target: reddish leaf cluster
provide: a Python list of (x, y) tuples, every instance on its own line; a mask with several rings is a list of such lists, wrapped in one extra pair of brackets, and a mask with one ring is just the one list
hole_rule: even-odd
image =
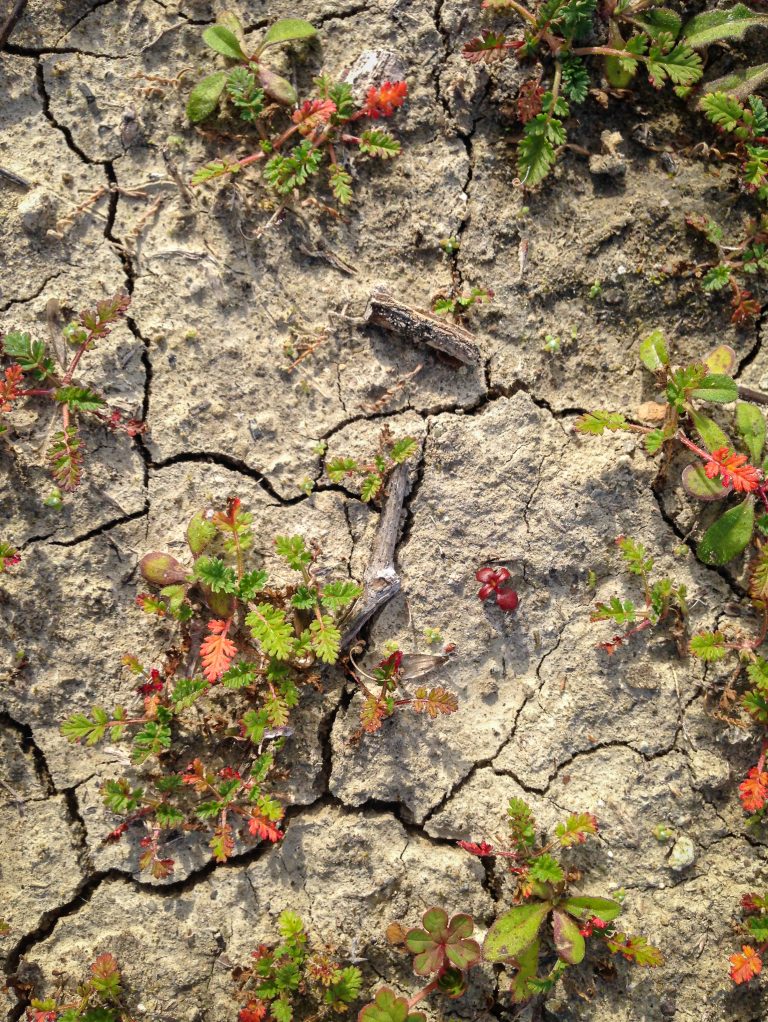
[(21, 388), (23, 373), (21, 366), (17, 365), (13, 365), (5, 369), (4, 379), (0, 378), (0, 413), (10, 411), (12, 406), (12, 402), (22, 395)]
[(403, 81), (393, 83), (386, 80), (379, 88), (373, 87), (369, 89), (363, 111), (365, 115), (374, 119), (391, 116), (395, 110), (403, 105), (407, 96), (407, 83)]
[(739, 796), (744, 810), (748, 812), (756, 812), (763, 809), (768, 799), (768, 773), (757, 766), (750, 769), (745, 780), (739, 786)]
[(275, 843), (283, 838), (284, 834), (279, 830), (278, 826), (260, 814), (254, 811), (254, 815), (248, 820), (248, 828), (251, 835), (261, 840), (266, 840)]
[(466, 841), (457, 841), (458, 846), (471, 854), (482, 857), (494, 854), (494, 850), (493, 846), (484, 841), (477, 843)]
[(520, 88), (517, 100), (517, 108), (518, 116), (521, 122), (526, 123), (542, 112), (542, 100), (545, 90), (537, 80), (530, 80), (523, 83)]
[(752, 947), (748, 945), (742, 945), (742, 952), (729, 956), (729, 961), (731, 966), (729, 974), (733, 982), (737, 984), (746, 983), (761, 972), (763, 963), (759, 953)]
[(148, 696), (163, 689), (164, 682), (160, 675), (160, 672), (154, 668), (150, 672), (150, 680), (144, 684), (137, 687), (137, 690), (141, 695)]
[(477, 594), (480, 600), (485, 601), (491, 594), (495, 593), (497, 606), (505, 612), (513, 612), (519, 604), (518, 594), (512, 589), (505, 586), (511, 577), (510, 572), (505, 568), (494, 569), (487, 567), (477, 570), (475, 578), (483, 584)]
[(208, 626), (210, 633), (201, 644), (200, 651), (204, 675), (209, 682), (213, 684), (225, 673), (237, 652), (235, 644), (226, 636), (232, 620), (214, 620), (209, 621)]
[(308, 135), (321, 125), (328, 123), (337, 109), (336, 104), (329, 100), (314, 99), (305, 101), (292, 115), (292, 121), (299, 126), (299, 132), (303, 135)]
[(760, 315), (761, 309), (760, 303), (754, 299), (751, 293), (745, 289), (738, 289), (733, 299), (733, 312), (730, 320), (737, 325), (742, 325), (756, 318)]
[(238, 1022), (261, 1022), (266, 1017), (267, 1005), (263, 1002), (259, 1000), (250, 1000), (247, 1004), (238, 1014)]
[(608, 923), (596, 916), (591, 916), (579, 931), (583, 937), (591, 937), (595, 929), (602, 930), (608, 926)]
[(726, 446), (713, 451), (705, 467), (705, 473), (710, 480), (720, 475), (724, 488), (730, 485), (738, 492), (750, 492), (756, 490), (760, 483), (760, 476), (758, 470), (749, 463), (745, 454), (731, 453)]

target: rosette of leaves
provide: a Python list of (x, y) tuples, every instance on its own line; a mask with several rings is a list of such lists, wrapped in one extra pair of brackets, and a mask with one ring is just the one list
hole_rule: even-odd
[(229, 70), (220, 70), (206, 77), (193, 88), (187, 103), (187, 116), (191, 123), (199, 123), (217, 111), (223, 101), (227, 101), (241, 120), (252, 123), (259, 118), (270, 101), (289, 106), (295, 104), (298, 97), (291, 83), (271, 70), (266, 62), (271, 48), (282, 44), (310, 39), (316, 36), (316, 29), (307, 21), (296, 18), (279, 20), (270, 26), (255, 46), (246, 43), (243, 25), (234, 14), (224, 13), (218, 17), (216, 24), (205, 29), (201, 37), (208, 47), (236, 65)]
[(676, 638), (682, 639), (688, 610), (686, 587), (667, 577), (652, 580), (654, 561), (642, 544), (628, 537), (620, 536), (616, 541), (627, 571), (639, 578), (643, 587), (644, 607), (638, 607), (634, 601), (614, 596), (607, 603), (599, 602), (590, 618), (593, 622), (609, 620), (626, 630), (616, 635), (610, 640), (599, 645), (607, 652), (612, 653), (632, 636), (644, 630), (667, 622)]
[(19, 551), (8, 542), (0, 540), (0, 574), (5, 573), (21, 561), (21, 555)]
[(359, 668), (353, 676), (365, 698), (360, 713), (361, 731), (372, 735), (380, 730), (384, 720), (390, 717), (397, 711), (409, 708), (415, 713), (426, 715), (433, 721), (440, 716), (452, 714), (458, 710), (458, 701), (455, 694), (438, 685), (430, 688), (422, 684), (418, 685), (412, 694), (402, 691), (405, 678), (418, 679), (446, 662), (447, 657), (424, 654), (405, 654), (397, 649), (377, 665), (368, 681), (378, 683), (378, 692), (364, 681)]
[(543, 62), (545, 69), (544, 77), (527, 80), (520, 89), (516, 110), (524, 132), (517, 153), (517, 171), (522, 182), (532, 188), (545, 178), (555, 163), (557, 150), (567, 142), (565, 123), (573, 105), (581, 105), (588, 97), (591, 81), (589, 61), (597, 58), (610, 85), (626, 90), (642, 67), (652, 85), (660, 89), (667, 81), (679, 89), (690, 89), (702, 76), (702, 61), (690, 39), (686, 39), (680, 15), (668, 7), (650, 7), (645, 0), (619, 0), (603, 6), (597, 19), (597, 0), (546, 0), (528, 7), (516, 0), (484, 0), (482, 7), (491, 13), (516, 19), (516, 26), (508, 30), (486, 30), (465, 44), (462, 56), (474, 63), (493, 65), (505, 59)]
[(358, 997), (362, 983), (362, 974), (356, 966), (344, 966), (335, 954), (323, 949), (313, 949), (302, 920), (296, 913), (284, 910), (279, 917), (277, 926), (282, 940), (274, 946), (262, 945), (252, 953), (252, 963), (247, 967), (236, 968), (233, 973), (237, 984), (239, 997), (245, 1002), (238, 1015), (238, 1022), (261, 1022), (266, 1019), (282, 1022), (291, 1022), (297, 1009), (301, 1008), (302, 1017), (318, 1018), (336, 1014), (343, 1015)]
[(71, 999), (32, 999), (25, 1015), (29, 1022), (131, 1022), (131, 1015), (124, 1002), (121, 975), (117, 961), (110, 953), (99, 955), (90, 968), (90, 975), (86, 981), (78, 985), (76, 996)]
[(481, 960), (480, 945), (472, 938), (474, 922), (471, 916), (463, 913), (449, 917), (443, 908), (430, 908), (422, 917), (422, 927), (410, 929), (404, 936), (403, 942), (413, 956), (413, 968), (416, 975), (429, 980), (411, 999), (395, 994), (389, 987), (379, 988), (373, 1000), (359, 1012), (359, 1022), (424, 1022), (425, 1016), (420, 1012), (411, 1012), (412, 1008), (432, 992), (437, 991), (451, 998), (461, 997), (467, 989), (467, 972)]
[[(754, 539), (768, 530), (768, 515), (760, 509), (768, 509), (768, 496), (765, 474), (768, 464), (763, 452), (766, 432), (765, 418), (757, 405), (747, 400), (739, 401), (740, 389), (732, 375), (736, 362), (734, 350), (725, 345), (718, 346), (700, 362), (678, 367), (671, 361), (668, 344), (658, 329), (642, 342), (639, 349), (641, 362), (654, 376), (661, 398), (657, 404), (661, 425), (651, 428), (630, 422), (623, 414), (600, 410), (584, 414), (575, 425), (579, 432), (596, 435), (618, 431), (634, 432), (643, 437), (645, 449), (651, 456), (677, 445), (691, 452), (696, 460), (684, 469), (681, 480), (684, 489), (691, 496), (703, 502), (724, 502), (733, 497), (738, 499), (706, 531), (697, 546), (697, 557), (706, 564), (723, 565), (742, 554)], [(734, 403), (733, 431), (730, 435), (700, 407), (706, 403), (717, 405)]]
[[(251, 561), (253, 548), (252, 517), (234, 497), (224, 510), (196, 513), (186, 531), (192, 563), (186, 566), (169, 554), (154, 551), (141, 559), (141, 573), (156, 591), (138, 595), (137, 602), (144, 612), (177, 624), (179, 633), (161, 669), (144, 667), (134, 656), (124, 657), (124, 665), (136, 681), (143, 708), (131, 714), (121, 705), (108, 712), (102, 705), (71, 716), (60, 729), (70, 741), (92, 744), (131, 738), (131, 759), (137, 768), (147, 763), (145, 784), (125, 777), (105, 782), (102, 791), (107, 808), (126, 819), (114, 833), (119, 837), (131, 823), (143, 823), (149, 832), (142, 843), (141, 867), (161, 878), (169, 874), (174, 862), (161, 854), (161, 837), (175, 830), (212, 830), (210, 847), (218, 862), (232, 856), (237, 838), (279, 841), (283, 808), (266, 790), (276, 753), (292, 732), (289, 722), (303, 682), (316, 682), (318, 667), (336, 662), (340, 653), (342, 619), (363, 590), (353, 580), (328, 578), (318, 565), (319, 549), (309, 548), (301, 536), (280, 536), (274, 547), (294, 577), (289, 583), (271, 584), (267, 573)], [(234, 751), (236, 767), (228, 762)], [(198, 752), (202, 741), (207, 753)]]
[[(257, 129), (258, 150), (238, 160), (218, 159), (199, 169), (192, 177), (192, 185), (239, 173), (249, 166), (263, 163), (263, 180), (279, 197), (301, 192), (327, 162), (328, 185), (336, 201), (342, 206), (351, 203), (353, 179), (342, 150), (352, 146), (360, 157), (387, 160), (400, 154), (400, 144), (387, 130), (371, 125), (358, 132), (355, 124), (364, 118), (373, 121), (391, 116), (405, 101), (408, 92), (406, 82), (386, 82), (370, 88), (362, 104), (355, 100), (351, 84), (322, 76), (314, 80), (315, 93), (300, 103), (292, 85), (263, 64), (263, 51), (279, 43), (311, 38), (317, 33), (312, 25), (301, 19), (285, 19), (272, 24), (254, 51), (247, 51), (242, 26), (233, 14), (226, 14), (202, 34), (207, 45), (237, 64), (230, 70), (213, 73), (196, 86), (189, 97), (186, 114), (192, 123), (199, 123), (218, 111), (230, 112)], [(289, 122), (280, 126), (279, 120), (294, 106)], [(283, 147), (298, 136), (299, 140), (288, 152)]]
[[(762, 281), (768, 268), (768, 217), (764, 214), (757, 218), (747, 219), (742, 225), (743, 233), (737, 244), (725, 246), (723, 229), (707, 216), (688, 216), (686, 223), (704, 238), (716, 252), (717, 260), (708, 264), (701, 264), (696, 267), (696, 273), (701, 275), (701, 288), (710, 294), (723, 291), (730, 294), (732, 311), (731, 321), (738, 325), (749, 324), (761, 314), (761, 304), (743, 284)], [(768, 115), (766, 115), (766, 128), (768, 128)]]
[(359, 497), (366, 503), (382, 495), (389, 477), (396, 466), (405, 462), (414, 457), (418, 450), (418, 443), (414, 438), (407, 436), (396, 440), (386, 426), (380, 434), (378, 449), (370, 459), (362, 460), (346, 456), (337, 456), (326, 461), (325, 472), (333, 483), (343, 483), (354, 481), (359, 487)]
[(10, 414), (21, 399), (50, 401), (60, 415), (60, 428), (54, 431), (48, 443), (46, 458), (52, 478), (60, 489), (66, 492), (73, 492), (81, 482), (85, 452), (79, 421), (81, 416), (89, 416), (101, 422), (110, 430), (121, 430), (133, 437), (144, 430), (143, 424), (133, 419), (126, 419), (121, 411), (109, 409), (103, 397), (75, 377), (84, 354), (109, 335), (114, 324), (124, 317), (130, 304), (130, 296), (120, 293), (96, 303), (95, 308), (85, 310), (63, 330), (64, 339), (74, 352), (68, 355), (60, 344), (54, 345), (55, 361), (45, 342), (33, 339), (28, 332), (14, 331), (3, 335), (0, 348), (4, 361), (11, 361), (0, 377), (0, 435), (8, 430), (1, 417)]
[[(573, 814), (556, 826), (553, 839), (542, 847), (537, 841), (535, 820), (529, 806), (522, 799), (512, 798), (507, 809), (511, 848), (495, 849), (491, 844), (458, 843), (467, 851), (478, 856), (505, 858), (518, 881), (518, 903), (498, 917), (489, 929), (483, 944), (483, 959), (495, 963), (502, 963), (516, 969), (511, 991), (514, 1002), (523, 1002), (550, 989), (565, 969), (584, 961), (589, 937), (597, 937), (611, 953), (617, 953), (638, 965), (651, 966), (661, 964), (661, 953), (643, 938), (617, 931), (614, 922), (623, 910), (620, 900), (601, 896), (573, 894), (568, 881), (568, 871), (551, 851), (582, 844), (597, 831), (597, 821), (591, 813)], [(546, 974), (539, 975), (540, 960), (546, 950), (555, 952), (556, 962)]]

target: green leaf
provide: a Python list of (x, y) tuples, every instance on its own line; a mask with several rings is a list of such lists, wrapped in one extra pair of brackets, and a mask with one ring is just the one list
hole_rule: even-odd
[(209, 686), (205, 680), (200, 678), (180, 678), (175, 685), (171, 697), (174, 708), (176, 712), (190, 707)]
[(652, 558), (647, 556), (647, 550), (642, 544), (629, 537), (621, 537), (617, 542), (629, 572), (641, 576), (646, 576), (651, 572), (654, 563)]
[(681, 476), (682, 486), (689, 495), (697, 499), (705, 501), (715, 501), (725, 499), (731, 492), (731, 486), (723, 487), (721, 478), (717, 477), (710, 479), (701, 464), (690, 464), (685, 467)]
[(708, 662), (714, 662), (723, 659), (728, 653), (725, 644), (725, 636), (719, 632), (701, 632), (691, 638), (689, 645), (690, 652), (699, 659)]
[(294, 147), (288, 156), (277, 154), (268, 161), (264, 169), (264, 176), (270, 186), (280, 194), (288, 194), (295, 189), (303, 186), (311, 175), (317, 173), (322, 159), (322, 153), (320, 149), (315, 147), (310, 139), (306, 139)]
[(723, 264), (712, 267), (707, 271), (702, 279), (701, 284), (703, 290), (709, 292), (722, 290), (729, 284), (731, 277), (731, 271), (729, 267)]
[(745, 549), (751, 539), (754, 525), (754, 497), (750, 494), (742, 503), (724, 513), (706, 532), (697, 548), (697, 555), (704, 564), (723, 565), (737, 556)]
[(692, 409), (690, 413), (695, 427), (701, 438), (705, 446), (710, 453), (720, 448), (725, 447), (734, 448), (725, 432), (710, 418)]
[(245, 67), (239, 66), (232, 69), (229, 73), (226, 84), (227, 96), (238, 112), (240, 119), (249, 123), (255, 122), (261, 114), (264, 108), (264, 90), (258, 86), (256, 76)]
[(33, 340), (29, 334), (18, 331), (11, 331), (3, 337), (2, 344), (4, 353), (15, 360), (21, 367), (23, 371), (33, 373), (38, 380), (43, 380), (55, 372), (55, 366), (52, 360), (46, 356), (46, 347), (43, 342)]
[(400, 154), (402, 145), (386, 129), (367, 129), (361, 133), (359, 147), (361, 153), (385, 160), (390, 159)]
[(739, 432), (746, 445), (750, 455), (750, 461), (759, 465), (766, 437), (766, 424), (764, 414), (754, 405), (747, 402), (738, 402), (736, 406), (736, 421)]
[(334, 614), (360, 597), (363, 591), (361, 587), (352, 581), (339, 581), (327, 584), (322, 591), (321, 601), (325, 607)]
[(538, 970), (540, 947), (540, 940), (537, 938), (516, 956), (515, 962), (517, 970), (513, 978), (510, 992), (514, 1003), (518, 1004), (530, 999), (534, 991), (529, 982), (535, 978)]
[(549, 902), (534, 902), (512, 908), (497, 918), (487, 933), (483, 947), (484, 957), (491, 962), (498, 962), (515, 957), (535, 939), (542, 924), (551, 908)]
[(336, 662), (340, 651), (341, 635), (339, 629), (335, 627), (331, 616), (323, 615), (320, 621), (314, 620), (310, 623), (311, 643), (321, 661), (331, 664)]
[(425, 1022), (426, 1016), (420, 1012), (410, 1012), (407, 998), (398, 996), (395, 992), (385, 986), (377, 991), (373, 1002), (363, 1007), (358, 1016), (358, 1022)]
[(317, 31), (312, 24), (305, 20), (296, 18), (297, 19), (282, 19), (274, 23), (267, 31), (260, 43), (259, 52), (268, 46), (288, 41), (311, 38), (316, 35)]
[(246, 602), (252, 600), (259, 591), (263, 590), (268, 580), (268, 573), (262, 570), (255, 570), (253, 571), (244, 573), (239, 584), (239, 597)]
[(226, 565), (220, 558), (201, 556), (195, 561), (193, 572), (194, 576), (210, 588), (212, 592), (217, 593), (236, 594), (238, 587), (237, 579), (234, 569)]
[(736, 401), (738, 396), (738, 387), (733, 379), (723, 374), (709, 374), (697, 388), (691, 391), (691, 397), (721, 403), (728, 403)]
[(291, 598), (291, 604), (298, 609), (303, 610), (312, 609), (317, 603), (317, 591), (313, 588), (301, 584)]
[(714, 43), (732, 39), (741, 39), (751, 27), (768, 26), (768, 15), (755, 12), (738, 2), (735, 6), (724, 10), (707, 11), (695, 16), (684, 25), (681, 36), (692, 48), (702, 48)]
[(591, 916), (595, 916), (606, 922), (610, 922), (619, 916), (622, 910), (621, 904), (616, 900), (595, 896), (577, 896), (567, 898), (562, 902), (560, 907), (573, 916), (581, 920), (585, 920)]
[(111, 811), (120, 815), (132, 812), (140, 806), (144, 791), (140, 788), (132, 789), (125, 779), (119, 780), (107, 780), (100, 790), (105, 804)]
[(382, 487), (383, 481), (381, 475), (374, 473), (370, 473), (363, 478), (361, 485), (361, 490), (360, 497), (363, 502), (369, 502), (378, 494)]
[(665, 33), (658, 35), (656, 43), (650, 47), (648, 55), (647, 70), (652, 85), (657, 88), (661, 88), (667, 78), (675, 85), (691, 86), (702, 77), (702, 58), (688, 46), (680, 44), (675, 46), (671, 50), (667, 50), (663, 40)]
[(246, 622), (254, 636), (268, 655), (284, 660), (290, 656), (294, 646), (294, 634), (292, 626), (287, 622), (284, 612), (266, 603), (260, 603), (253, 611), (246, 616)]
[(298, 534), (291, 536), (279, 536), (275, 538), (275, 545), (277, 553), (285, 560), (290, 568), (299, 571), (311, 562), (312, 558), (311, 553), (307, 550), (304, 538)]
[(563, 869), (557, 861), (549, 854), (542, 854), (531, 860), (529, 871), (530, 878), (539, 883), (545, 884), (547, 883), (555, 885), (561, 883), (565, 877)]
[(585, 956), (586, 946), (584, 938), (580, 933), (578, 924), (565, 912), (555, 908), (552, 915), (552, 921), (554, 944), (559, 957), (571, 965), (579, 964)]
[(601, 603), (596, 604), (596, 609), (590, 617), (590, 621), (613, 620), (618, 625), (633, 624), (636, 620), (636, 609), (634, 603), (630, 600), (622, 602), (620, 598), (615, 596), (610, 599), (609, 604)]
[(667, 343), (661, 330), (655, 330), (639, 344), (639, 357), (644, 366), (652, 372), (662, 369), (669, 364), (669, 359)]
[(678, 13), (668, 8), (652, 8), (652, 9), (635, 13), (632, 19), (644, 27), (651, 38), (655, 38), (661, 33), (666, 33), (677, 39), (683, 21)]
[(329, 170), (329, 182), (334, 196), (340, 205), (346, 205), (350, 203), (352, 199), (352, 176), (336, 163), (330, 165)]
[(96, 411), (107, 403), (99, 395), (87, 388), (74, 386), (68, 386), (57, 389), (54, 394), (55, 400), (68, 406), (71, 411), (81, 412)]
[(330, 460), (326, 464), (326, 473), (333, 482), (338, 483), (342, 482), (346, 475), (358, 472), (358, 462), (354, 459), (347, 457), (339, 457)]
[(555, 146), (565, 144), (565, 133), (561, 121), (541, 112), (524, 125), (524, 135), (519, 144), (517, 167), (519, 176), (523, 184), (529, 187), (535, 187), (547, 176), (555, 162)]
[(403, 437), (393, 444), (389, 453), (391, 460), (397, 464), (401, 464), (415, 455), (418, 449), (418, 443), (413, 437)]
[(171, 731), (169, 725), (154, 721), (148, 721), (134, 737), (131, 759), (134, 764), (140, 765), (152, 756), (158, 756), (164, 751), (171, 747)]
[(628, 424), (623, 414), (600, 410), (597, 410), (583, 414), (576, 422), (575, 427), (578, 432), (595, 435), (602, 435), (605, 430), (616, 431), (624, 429)]
[[(749, 95), (762, 87), (768, 80), (768, 62), (739, 70), (723, 77), (705, 83), (701, 88), (707, 94), (715, 92), (727, 93), (740, 100), (746, 99)], [(706, 96), (704, 96), (699, 105), (703, 106)]]
[(213, 50), (233, 60), (243, 61), (248, 59), (247, 54), (243, 51), (235, 34), (223, 25), (217, 24), (206, 29), (203, 33), (203, 40)]
[(191, 123), (199, 123), (213, 113), (218, 105), (228, 77), (226, 71), (220, 71), (206, 77), (194, 87), (188, 99), (186, 110), (187, 117)]

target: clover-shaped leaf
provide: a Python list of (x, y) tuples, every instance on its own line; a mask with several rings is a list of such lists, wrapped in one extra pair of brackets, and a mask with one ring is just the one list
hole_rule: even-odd
[(410, 1012), (407, 998), (397, 996), (390, 988), (383, 987), (377, 991), (374, 1001), (361, 1009), (358, 1016), (358, 1022), (425, 1022), (425, 1015), (420, 1012)]
[(481, 954), (479, 944), (470, 938), (474, 928), (473, 918), (465, 914), (457, 914), (449, 920), (446, 912), (439, 908), (432, 908), (425, 913), (422, 920), (423, 929), (417, 928), (410, 930), (406, 936), (406, 946), (416, 956), (413, 964), (416, 975), (427, 976), (451, 965), (460, 970), (465, 970), (477, 962)]

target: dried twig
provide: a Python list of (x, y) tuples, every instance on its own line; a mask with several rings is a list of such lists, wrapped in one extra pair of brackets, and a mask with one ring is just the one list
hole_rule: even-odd
[(466, 365), (477, 366), (482, 364), (482, 356), (470, 332), (461, 327), (445, 322), (428, 311), (415, 309), (397, 300), (385, 284), (377, 284), (372, 290), (363, 317), (358, 321), (360, 325), (376, 325), (418, 343), (424, 344), (444, 353)]
[(365, 623), (401, 590), (401, 581), (396, 572), (394, 564), (395, 549), (400, 527), (400, 519), (408, 484), (408, 467), (405, 462), (396, 467), (391, 476), (368, 563), (363, 579), (363, 591), (358, 610), (346, 628), (341, 641), (341, 649), (348, 649)]
[(423, 368), (424, 363), (419, 363), (414, 370), (402, 376), (374, 402), (362, 404), (358, 407), (370, 414), (375, 414), (380, 412), (396, 397), (398, 393), (404, 389), (408, 382), (416, 376)]
[(768, 394), (742, 385), (738, 385), (738, 395), (740, 399), (757, 403), (768, 404)]

